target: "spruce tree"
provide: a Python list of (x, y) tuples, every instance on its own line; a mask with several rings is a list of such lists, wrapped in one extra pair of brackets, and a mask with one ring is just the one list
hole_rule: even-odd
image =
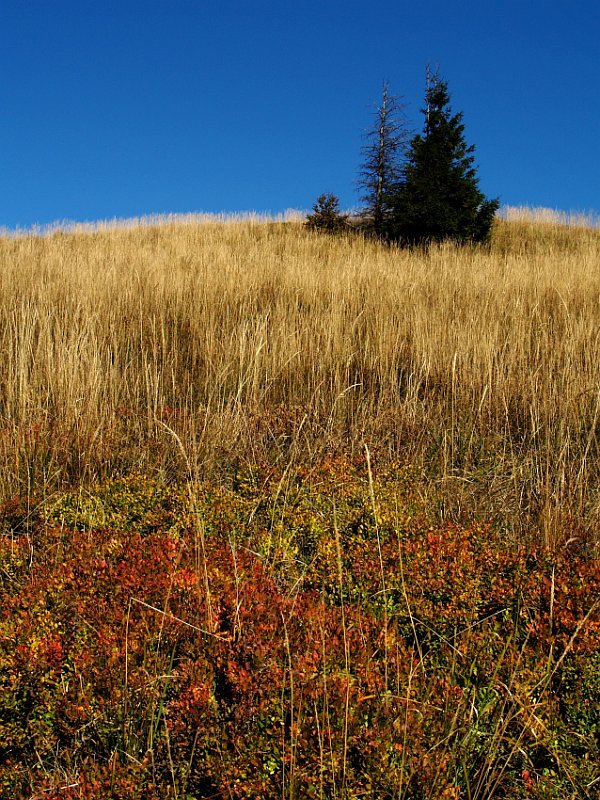
[(408, 152), (403, 178), (395, 195), (392, 199), (387, 231), (390, 238), (404, 244), (420, 244), (449, 239), (459, 242), (483, 242), (488, 238), (495, 213), (499, 206), (498, 200), (487, 200), (479, 189), (473, 154), (475, 146), (468, 146), (464, 139), (463, 113), (453, 114), (449, 106), (450, 98), (447, 85), (437, 73), (427, 79), (424, 131), (412, 139)]
[(374, 233), (379, 236), (383, 234), (385, 219), (389, 210), (389, 201), (396, 188), (402, 172), (401, 164), (408, 142), (408, 132), (402, 113), (402, 106), (397, 97), (390, 93), (387, 81), (383, 85), (381, 102), (375, 111), (374, 125), (366, 134), (367, 142), (362, 148), (364, 161), (360, 168), (358, 185), (362, 190), (361, 200), (365, 203), (364, 212)]

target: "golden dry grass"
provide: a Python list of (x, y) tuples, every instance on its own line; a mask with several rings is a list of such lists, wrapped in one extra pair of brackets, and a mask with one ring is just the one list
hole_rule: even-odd
[(0, 493), (41, 495), (65, 486), (134, 470), (156, 471), (169, 477), (191, 469), (196, 473), (235, 461), (316, 459), (335, 450), (358, 451), (366, 444), (377, 457), (408, 460), (422, 472), (421, 495), (441, 513), (491, 515), (519, 531), (535, 531), (551, 544), (596, 528), (600, 512), (598, 444), (600, 402), (600, 230), (532, 219), (498, 220), (490, 248), (435, 247), (425, 251), (403, 251), (357, 237), (330, 238), (306, 231), (299, 222), (178, 220), (150, 226), (0, 238)]

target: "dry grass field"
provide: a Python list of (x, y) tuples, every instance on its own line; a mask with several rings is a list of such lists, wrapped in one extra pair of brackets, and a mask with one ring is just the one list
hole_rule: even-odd
[(600, 794), (600, 230), (585, 220), (525, 210), (497, 219), (489, 247), (400, 250), (354, 235), (330, 237), (307, 231), (298, 219), (175, 219), (0, 237), (0, 796), (17, 800), (529, 800), (599, 800)]
[(448, 244), (425, 252), (403, 251), (360, 238), (325, 238), (304, 230), (300, 222), (271, 222), (257, 218), (222, 221), (172, 221), (150, 226), (0, 238), (0, 495), (45, 497), (62, 488), (137, 471), (172, 479), (267, 461), (287, 464), (317, 460), (332, 453), (361, 453), (366, 444), (377, 457), (410, 463), (418, 472), (425, 504), (444, 519), (476, 515), (501, 521), (516, 532), (539, 536), (549, 547), (575, 536), (594, 536), (599, 521), (600, 309), (600, 231), (581, 223), (515, 210), (496, 224), (489, 249), (458, 249)]

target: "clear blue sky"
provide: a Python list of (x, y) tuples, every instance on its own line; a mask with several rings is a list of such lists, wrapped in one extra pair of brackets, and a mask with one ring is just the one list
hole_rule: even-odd
[(410, 124), (420, 129), (426, 63), (437, 64), (451, 91), (453, 108), (464, 112), (467, 140), (475, 145), (482, 190), (509, 205), (525, 204), (571, 210), (600, 210), (600, 59), (599, 55), (600, 5), (597, 0), (481, 0), (409, 2), (394, 0), (0, 0), (0, 226), (16, 227), (62, 220), (90, 220), (168, 212), (273, 211), (310, 207), (318, 193), (338, 193), (344, 208), (358, 205), (354, 182), (360, 160), (360, 148), (384, 79), (405, 99)]

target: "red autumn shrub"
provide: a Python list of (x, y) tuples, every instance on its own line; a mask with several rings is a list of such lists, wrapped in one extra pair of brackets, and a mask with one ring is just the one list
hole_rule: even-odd
[[(552, 557), (506, 544), (501, 532), (489, 526), (432, 525), (423, 518), (397, 517), (392, 477), (376, 489), (378, 505), (374, 514), (369, 489), (358, 468), (338, 462), (301, 474), (282, 504), (278, 483), (239, 481), (239, 491), (205, 486), (200, 499), (202, 527), (184, 507), (178, 524), (169, 505), (169, 533), (156, 528), (147, 496), (142, 498), (144, 532), (121, 528), (79, 530), (39, 523), (28, 535), (3, 534), (0, 538), (0, 795), (9, 797), (120, 798), (414, 797), (454, 798), (494, 791), (503, 797), (560, 797), (584, 781), (592, 797), (600, 738), (600, 661), (600, 567), (598, 561), (575, 551)], [(146, 492), (148, 485), (127, 483), (127, 502), (136, 503), (132, 485)], [(167, 495), (151, 489), (162, 504)]]

